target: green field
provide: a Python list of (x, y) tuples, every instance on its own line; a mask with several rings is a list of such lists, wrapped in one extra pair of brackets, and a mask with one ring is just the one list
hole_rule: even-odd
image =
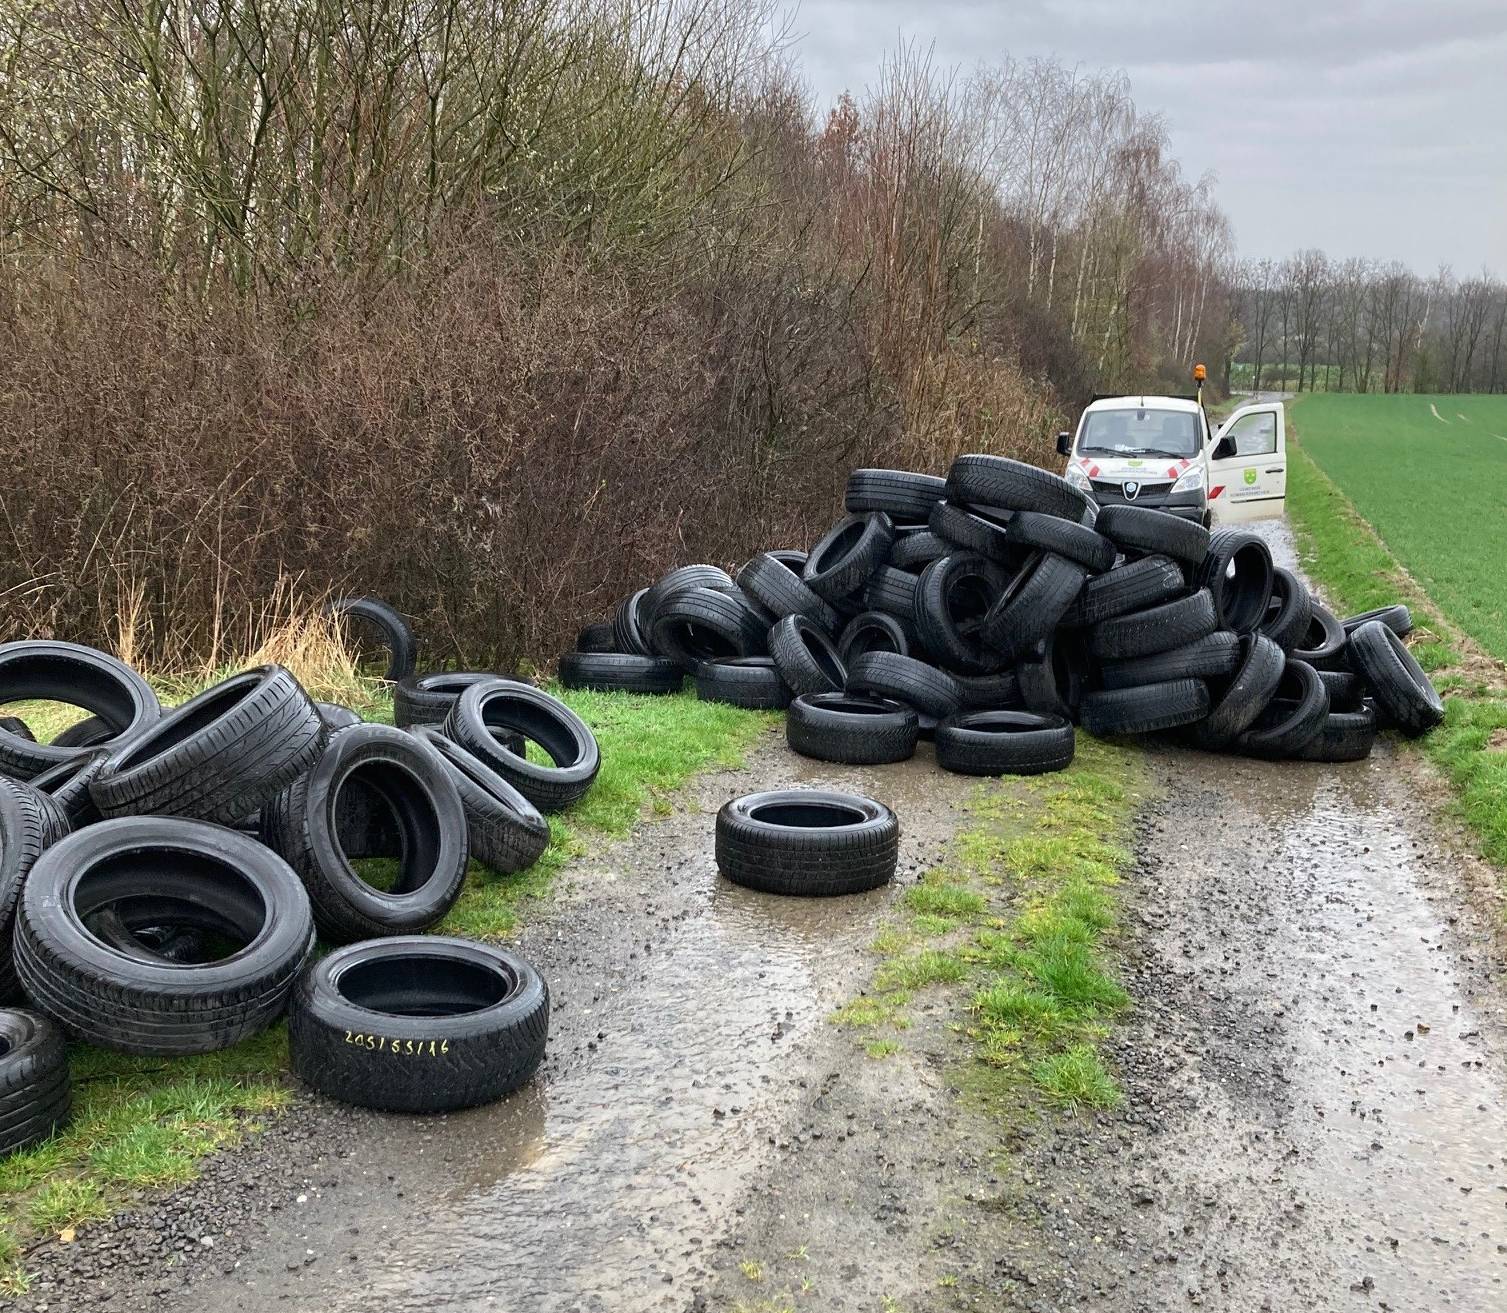
[(1335, 483), (1450, 620), (1499, 660), (1507, 660), (1507, 396), (1352, 395), (1328, 393), (1304, 396), (1289, 408), (1303, 448)]

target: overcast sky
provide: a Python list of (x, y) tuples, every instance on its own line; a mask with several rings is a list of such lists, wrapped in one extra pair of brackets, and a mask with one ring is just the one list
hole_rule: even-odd
[(793, 17), (794, 52), (813, 90), (824, 100), (871, 83), (885, 53), (904, 37), (932, 46), (938, 65), (969, 65), (1002, 57), (1055, 56), (1072, 66), (1126, 69), (1138, 108), (1163, 114), (1186, 176), (1216, 173), (1218, 199), (1232, 221), (1241, 256), (1281, 256), (1303, 246), (1320, 246), (1331, 255), (1401, 259), (1425, 274), (1446, 261), (1462, 276), (1485, 266), (1507, 275), (1507, 0), (1255, 0), (1178, 5), (1156, 0), (802, 0)]

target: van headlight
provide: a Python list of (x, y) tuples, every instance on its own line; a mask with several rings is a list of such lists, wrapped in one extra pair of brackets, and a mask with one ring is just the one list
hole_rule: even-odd
[(1202, 464), (1195, 464), (1183, 473), (1173, 484), (1171, 492), (1175, 493), (1202, 490), (1206, 485), (1206, 473)]
[(1092, 485), (1089, 477), (1076, 463), (1067, 467), (1064, 477), (1068, 483), (1085, 492), (1092, 492)]

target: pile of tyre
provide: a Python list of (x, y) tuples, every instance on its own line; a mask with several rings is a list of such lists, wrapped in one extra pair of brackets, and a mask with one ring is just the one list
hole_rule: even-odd
[[(435, 1111), (493, 1100), (527, 1080), (542, 1058), (548, 1023), (548, 989), (529, 962), (490, 945), (426, 934), (457, 902), (471, 858), (505, 874), (532, 865), (550, 840), (545, 813), (567, 807), (591, 787), (599, 762), (596, 739), (574, 713), (542, 690), (490, 674), (408, 675), (396, 687), (396, 726), (364, 723), (354, 710), (313, 701), (289, 671), (273, 664), (240, 673), (166, 711), (141, 675), (105, 653), (61, 641), (0, 644), (0, 704), (37, 699), (75, 704), (91, 716), (44, 744), (14, 716), (0, 722), (0, 1004), (25, 1003), (30, 1009), (0, 1010), (0, 1153), (37, 1141), (67, 1118), (69, 1099), (65, 1038), (133, 1054), (175, 1056), (227, 1048), (289, 1014), (293, 1068), (315, 1089), (355, 1104), (392, 1110)], [(551, 763), (528, 760), (525, 738), (543, 748)], [(336, 950), (314, 960), (315, 935)]]
[(560, 665), (566, 686), (659, 693), (676, 691), (690, 675), (700, 697), (748, 707), (787, 708), (787, 740), (798, 753), (830, 761), (865, 765), (904, 760), (922, 737), (934, 737), (940, 765), (971, 774), (1035, 773), (1063, 768), (1072, 760), (1075, 724), (1100, 737), (1168, 732), (1197, 747), (1258, 756), (1338, 762), (1365, 758), (1382, 726), (1422, 735), (1443, 719), (1443, 703), (1403, 642), (1411, 621), (1403, 605), (1338, 620), (1287, 569), (1277, 568), (1262, 537), (1234, 527), (1213, 532), (1167, 513), (1126, 504), (1099, 509), (1084, 493), (1050, 472), (1005, 458), (965, 454), (943, 476), (860, 468), (847, 481), (844, 516), (808, 551), (770, 551), (754, 557), (733, 576), (711, 565), (682, 566), (622, 602), (610, 621), (589, 625)]

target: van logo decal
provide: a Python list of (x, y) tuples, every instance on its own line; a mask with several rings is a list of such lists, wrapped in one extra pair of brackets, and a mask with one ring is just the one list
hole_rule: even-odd
[(1125, 481), (1123, 485), (1123, 495), (1128, 500), (1133, 500), (1137, 498), (1140, 490), (1140, 484), (1136, 481)]
[(1246, 468), (1243, 473), (1244, 483), (1248, 486), (1253, 486), (1257, 480), (1257, 470), (1254, 468)]

